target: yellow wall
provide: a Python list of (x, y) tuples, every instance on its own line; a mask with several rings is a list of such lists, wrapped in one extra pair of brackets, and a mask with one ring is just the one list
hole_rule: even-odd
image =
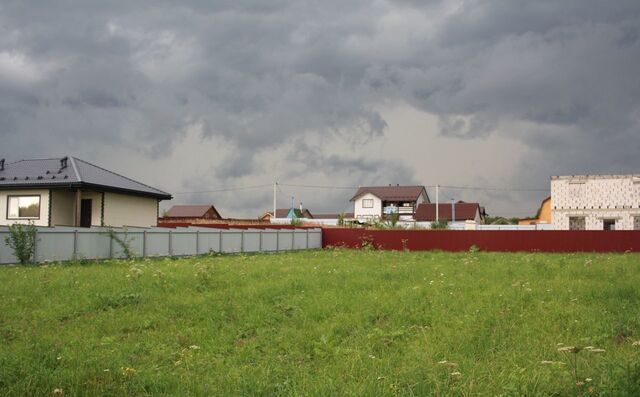
[(75, 216), (74, 212), (75, 204), (75, 192), (67, 190), (52, 190), (52, 197), (51, 226), (73, 226)]
[(546, 198), (548, 199), (544, 200), (541, 206), (540, 213), (538, 220), (541, 222), (551, 223), (551, 198)]
[(538, 218), (528, 218), (519, 220), (519, 225), (526, 225), (542, 223), (551, 223), (551, 199), (547, 197), (541, 204), (539, 211)]
[(157, 209), (158, 199), (122, 194), (106, 192), (104, 197), (104, 225), (115, 227), (131, 226), (136, 227), (148, 227), (157, 225)]
[[(75, 216), (75, 191), (63, 190), (52, 190), (52, 201), (51, 222), (51, 226), (74, 226)], [(92, 199), (91, 222), (91, 226), (101, 226), (101, 207), (102, 193), (89, 191), (81, 191), (81, 199)]]

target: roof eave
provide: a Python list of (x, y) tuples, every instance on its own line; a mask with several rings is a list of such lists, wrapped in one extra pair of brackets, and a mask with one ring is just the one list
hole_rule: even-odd
[(67, 188), (94, 188), (107, 191), (128, 193), (134, 195), (157, 198), (163, 200), (170, 200), (173, 198), (171, 194), (165, 192), (159, 193), (147, 192), (110, 186), (73, 181), (74, 182), (46, 183), (0, 184), (0, 190), (13, 189), (32, 189)]

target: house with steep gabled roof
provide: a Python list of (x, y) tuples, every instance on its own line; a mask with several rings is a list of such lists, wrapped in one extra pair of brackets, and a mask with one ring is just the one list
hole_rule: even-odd
[(551, 224), (551, 197), (549, 196), (542, 201), (540, 206), (534, 218), (523, 218), (519, 219), (518, 224), (523, 225), (547, 224)]
[(221, 215), (213, 205), (173, 205), (163, 216), (164, 218), (177, 219), (191, 220), (195, 219), (216, 220), (222, 219)]
[(124, 227), (122, 226), (145, 227), (157, 225), (159, 202), (173, 197), (168, 193), (78, 158), (68, 156), (59, 158), (29, 159), (8, 163), (0, 159), (0, 225), (8, 225), (16, 223), (32, 223), (38, 226), (73, 226), (80, 227), (101, 226)]
[(358, 220), (368, 221), (383, 218), (397, 212), (400, 220), (412, 220), (417, 206), (421, 203), (430, 202), (425, 186), (411, 186), (389, 185), (387, 186), (379, 186), (359, 187), (356, 192), (350, 200), (354, 203), (354, 217)]
[[(276, 219), (296, 219), (300, 218), (309, 219), (313, 219), (314, 217), (308, 209), (304, 208), (286, 208), (282, 209), (276, 209)], [(272, 218), (273, 211), (267, 211), (258, 219), (265, 221), (270, 221)]]

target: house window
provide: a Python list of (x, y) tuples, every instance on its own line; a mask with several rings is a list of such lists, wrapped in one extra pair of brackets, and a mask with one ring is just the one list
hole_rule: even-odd
[(585, 230), (586, 228), (586, 222), (585, 217), (570, 217), (569, 220), (569, 230)]
[(7, 206), (7, 219), (39, 219), (40, 215), (40, 196), (9, 196)]
[(615, 223), (616, 223), (615, 219), (604, 219), (603, 222), (603, 230), (615, 230)]
[(365, 208), (373, 208), (374, 204), (374, 200), (372, 199), (363, 199), (362, 202), (362, 207)]
[(634, 230), (640, 230), (640, 216), (635, 216), (634, 219)]

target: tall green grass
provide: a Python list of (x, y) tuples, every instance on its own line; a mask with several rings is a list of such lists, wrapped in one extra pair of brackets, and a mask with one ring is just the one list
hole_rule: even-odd
[(472, 396), (476, 395), (529, 396), (602, 395), (617, 396), (640, 396), (640, 316), (640, 255), (526, 254), (407, 252), (328, 250), (248, 256), (225, 256), (0, 267), (0, 396), (63, 395), (265, 395)]

